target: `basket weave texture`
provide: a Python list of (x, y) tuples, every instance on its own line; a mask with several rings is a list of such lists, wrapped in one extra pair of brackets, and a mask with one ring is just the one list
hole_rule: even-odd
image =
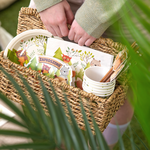
[[(63, 93), (64, 90), (73, 113), (78, 124), (81, 129), (84, 129), (84, 122), (82, 118), (82, 115), (80, 107), (80, 98), (84, 108), (86, 112), (87, 117), (92, 130), (94, 132), (91, 116), (89, 110), (91, 110), (96, 121), (102, 133), (106, 127), (115, 113), (124, 103), (125, 98), (126, 94), (125, 86), (117, 84), (115, 90), (111, 96), (105, 98), (101, 98), (92, 94), (66, 84), (47, 77), (38, 73), (37, 71), (31, 70), (23, 66), (18, 65), (14, 63), (9, 60), (6, 60), (3, 56), (3, 51), (0, 54), (0, 65), (10, 74), (14, 77), (17, 82), (25, 92), (30, 101), (31, 98), (28, 92), (25, 88), (23, 84), (19, 74), (25, 78), (33, 90), (37, 95), (45, 112), (48, 113), (42, 90), (42, 88), (40, 87), (38, 75), (39, 77), (40, 75), (50, 95), (54, 98), (54, 97), (49, 81), (51, 81), (56, 92), (63, 106), (67, 116), (68, 116), (68, 112)], [(17, 34), (30, 29), (45, 29), (45, 28), (36, 9), (28, 8), (25, 7), (20, 9), (18, 20), (18, 25)], [(125, 48), (125, 46), (110, 39), (106, 39), (101, 37), (94, 42), (90, 47), (94, 49), (98, 50), (115, 55), (121, 50)], [(10, 100), (17, 102), (23, 105), (23, 103), (20, 96), (11, 83), (3, 73), (4, 72), (0, 71), (0, 91), (6, 95)]]

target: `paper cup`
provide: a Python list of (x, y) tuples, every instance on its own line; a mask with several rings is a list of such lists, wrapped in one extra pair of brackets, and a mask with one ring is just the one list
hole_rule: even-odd
[(85, 81), (83, 77), (83, 85), (85, 85), (92, 88), (102, 90), (109, 90), (115, 87), (114, 85), (115, 83), (110, 86), (111, 85), (107, 86), (97, 85), (93, 85)]
[(98, 93), (102, 94), (109, 93), (113, 93), (114, 89), (115, 88), (103, 89), (101, 91), (101, 89), (90, 87), (92, 86), (88, 86), (85, 84), (83, 84), (83, 88), (84, 87), (89, 90), (89, 91)]
[(96, 87), (99, 88), (105, 89), (106, 87), (106, 89), (109, 88), (113, 87), (115, 85), (116, 81), (116, 80), (111, 81), (113, 82), (106, 82), (108, 83), (102, 82), (104, 83), (98, 82), (93, 82), (91, 81), (86, 77), (84, 75), (83, 80), (87, 85), (88, 85), (92, 86), (96, 88)]
[(110, 69), (110, 67), (102, 67), (94, 66), (92, 67), (91, 67), (85, 70), (83, 80), (83, 85), (82, 83), (83, 89), (87, 92), (92, 93), (98, 96), (104, 97), (109, 96), (114, 92), (115, 86), (116, 81), (114, 80), (110, 82), (100, 82), (100, 81), (107, 73)]
[(108, 93), (102, 94), (90, 91), (90, 90), (85, 87), (83, 87), (83, 90), (89, 93), (92, 93), (97, 96), (102, 97), (106, 97), (111, 95), (113, 93)]
[(100, 85), (104, 85), (105, 86), (106, 85), (107, 86), (115, 83), (113, 82), (100, 82), (100, 81), (107, 73), (110, 69), (110, 67), (106, 67), (92, 66), (94, 67), (90, 67), (85, 70), (84, 74), (84, 78), (89, 82), (91, 83), (89, 84)]

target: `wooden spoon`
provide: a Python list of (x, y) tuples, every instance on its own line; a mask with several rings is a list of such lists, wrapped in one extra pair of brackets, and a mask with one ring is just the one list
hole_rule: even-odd
[(104, 82), (109, 81), (110, 76), (122, 65), (120, 64), (123, 64), (127, 57), (127, 54), (125, 50), (122, 50), (122, 51), (118, 53), (116, 57), (112, 67), (107, 73), (100, 81), (100, 82)]

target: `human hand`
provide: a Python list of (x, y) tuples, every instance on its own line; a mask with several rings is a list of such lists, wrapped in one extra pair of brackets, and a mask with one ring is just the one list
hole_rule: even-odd
[(74, 18), (74, 16), (70, 8), (70, 6), (66, 0), (63, 0), (63, 1), (41, 12), (40, 11), (40, 16), (43, 23), (48, 31), (50, 31), (54, 36), (65, 37), (63, 36), (68, 36), (69, 31), (67, 25), (67, 24), (71, 24)]
[(71, 26), (71, 28), (69, 32), (68, 37), (71, 41), (72, 40), (77, 43), (81, 46), (85, 45), (88, 46), (89, 46), (97, 39), (93, 37), (86, 33), (82, 28), (76, 21), (77, 20), (74, 20)]

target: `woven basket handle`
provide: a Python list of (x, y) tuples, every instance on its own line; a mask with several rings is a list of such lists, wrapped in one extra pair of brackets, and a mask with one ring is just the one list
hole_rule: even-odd
[[(18, 23), (17, 34), (19, 34), (24, 31), (31, 29), (46, 29), (40, 17), (40, 15), (37, 11), (37, 9), (30, 8), (26, 7), (22, 7), (20, 11), (19, 10)], [(112, 39), (108, 38), (105, 38), (101, 37), (95, 41), (90, 47), (91, 48), (105, 52), (113, 55), (117, 55), (117, 53), (125, 48), (126, 46), (118, 42), (114, 42)], [(70, 25), (68, 25), (68, 28), (70, 28)], [(134, 46), (134, 44), (131, 45)], [(104, 49), (106, 50), (103, 50)]]

